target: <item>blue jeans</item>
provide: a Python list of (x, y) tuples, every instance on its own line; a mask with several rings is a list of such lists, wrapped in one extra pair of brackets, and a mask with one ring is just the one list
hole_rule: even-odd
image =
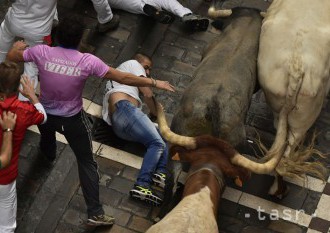
[(111, 118), (112, 127), (117, 136), (123, 139), (141, 143), (147, 148), (140, 171), (138, 175), (136, 184), (146, 187), (150, 186), (152, 182), (152, 176), (154, 172), (159, 172), (166, 173), (166, 168), (168, 157), (168, 148), (154, 124), (142, 111), (127, 100), (120, 100), (115, 105), (116, 109)]

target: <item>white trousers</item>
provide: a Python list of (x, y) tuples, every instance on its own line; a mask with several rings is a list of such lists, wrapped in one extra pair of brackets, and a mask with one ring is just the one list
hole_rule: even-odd
[[(35, 45), (43, 43), (43, 36), (33, 34), (28, 31), (30, 30), (23, 30), (11, 24), (6, 19), (1, 23), (0, 30), (0, 62), (3, 62), (6, 58), (7, 53), (11, 47), (14, 41), (16, 36), (23, 38), (26, 43), (31, 47)], [(25, 63), (24, 64), (24, 74), (28, 76), (34, 83), (34, 88), (36, 89), (38, 82), (38, 70), (36, 65), (32, 62), (27, 62)], [(19, 93), (19, 99), (25, 101), (29, 100), (20, 94)]]
[(0, 233), (14, 233), (16, 226), (17, 201), (16, 188), (16, 180), (11, 183), (7, 185), (0, 185)]
[(158, 9), (163, 9), (172, 13), (177, 16), (181, 18), (183, 16), (193, 12), (189, 9), (184, 7), (176, 0), (108, 0), (109, 3), (112, 8), (120, 9), (135, 14), (145, 14), (143, 10), (144, 5), (147, 4), (151, 5)]
[[(94, 8), (97, 13), (97, 17), (99, 22), (102, 24), (103, 24), (110, 21), (113, 17), (113, 14), (111, 9), (107, 0), (92, 0)], [(131, 0), (127, 0), (129, 1)]]

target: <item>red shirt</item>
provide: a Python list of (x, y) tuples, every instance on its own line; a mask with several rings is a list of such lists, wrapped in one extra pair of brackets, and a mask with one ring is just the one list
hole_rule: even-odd
[[(3, 111), (10, 111), (16, 113), (17, 117), (16, 124), (13, 134), (13, 152), (11, 161), (9, 166), (0, 170), (0, 185), (5, 185), (10, 183), (15, 180), (18, 174), (18, 158), (22, 142), (24, 138), (25, 133), (28, 127), (35, 124), (41, 124), (44, 119), (44, 115), (36, 109), (34, 105), (29, 102), (23, 102), (19, 100), (16, 95), (13, 95), (0, 102), (0, 113), (2, 117)], [(0, 145), (2, 144), (2, 140), (3, 134), (1, 130), (0, 135)]]

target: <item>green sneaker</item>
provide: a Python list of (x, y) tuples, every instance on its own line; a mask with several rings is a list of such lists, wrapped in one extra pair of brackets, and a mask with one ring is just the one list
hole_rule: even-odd
[(87, 223), (88, 225), (95, 226), (96, 226), (113, 225), (115, 221), (115, 218), (111, 216), (105, 214), (101, 214), (103, 215), (93, 216), (89, 218), (88, 217)]
[(155, 206), (159, 206), (162, 202), (163, 200), (153, 192), (154, 191), (147, 187), (143, 187), (138, 185), (134, 185), (133, 189), (130, 190), (130, 195), (131, 197), (139, 200), (144, 201), (149, 204), (151, 204)]
[(166, 177), (166, 174), (165, 173), (157, 172), (153, 174), (152, 180), (154, 184), (155, 185), (162, 188), (163, 190), (165, 186)]

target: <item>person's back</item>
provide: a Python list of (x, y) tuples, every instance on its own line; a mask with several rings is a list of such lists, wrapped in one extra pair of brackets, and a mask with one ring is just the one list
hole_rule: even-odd
[(82, 92), (86, 80), (90, 75), (103, 76), (108, 71), (108, 67), (106, 66), (95, 68), (100, 60), (93, 55), (85, 53), (85, 54), (73, 49), (68, 49), (60, 47), (50, 47), (46, 45), (37, 45), (29, 50), (33, 52), (24, 54), (24, 58), (29, 59), (33, 59), (39, 69), (40, 77), (39, 75), (41, 93), (40, 100), (45, 108), (47, 113), (60, 116), (71, 116), (76, 114), (81, 110), (82, 104)]
[(33, 34), (44, 36), (49, 35), (52, 25), (56, 11), (57, 0), (40, 0), (36, 1), (20, 0), (16, 0), (12, 5), (12, 6), (8, 11), (6, 18), (10, 23), (11, 26), (20, 29), (24, 31), (28, 28), (28, 33)]

